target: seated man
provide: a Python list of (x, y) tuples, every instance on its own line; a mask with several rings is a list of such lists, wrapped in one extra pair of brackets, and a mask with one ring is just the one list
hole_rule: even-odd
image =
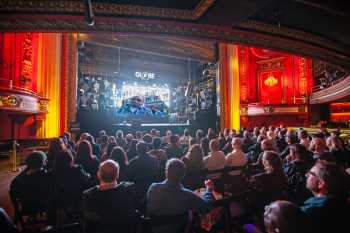
[(40, 151), (33, 151), (26, 159), (26, 163), (27, 167), (12, 181), (10, 188), (10, 195), (14, 205), (17, 210), (19, 204), (21, 205), (21, 209), (27, 214), (34, 214), (38, 212), (45, 211), (48, 203), (48, 197), (50, 196), (52, 189), (50, 183), (48, 172), (43, 168), (46, 160), (46, 156), (44, 152)]
[(348, 182), (349, 176), (336, 164), (321, 161), (311, 168), (311, 169), (307, 174), (307, 178), (306, 187), (312, 192), (314, 196), (305, 201), (303, 206), (301, 208), (311, 219), (314, 230), (314, 232), (340, 232), (348, 227), (349, 206), (344, 195), (348, 189)]
[[(207, 191), (202, 198), (198, 196), (190, 190), (184, 188), (181, 182), (185, 174), (186, 170), (185, 164), (180, 160), (175, 158), (168, 161), (166, 165), (166, 180), (161, 183), (155, 183), (150, 186), (147, 195), (147, 212), (150, 217), (169, 216), (175, 216), (187, 214), (189, 210), (194, 210), (199, 213), (205, 213), (210, 211), (210, 203), (213, 199), (210, 191), (211, 191), (213, 185), (211, 182), (207, 182)], [(179, 225), (166, 225), (168, 226), (157, 227), (153, 232), (174, 232), (181, 231)]]
[(112, 160), (107, 160), (100, 164), (98, 172), (99, 185), (85, 191), (83, 195), (83, 211), (85, 223), (85, 229), (89, 232), (115, 232), (116, 228), (120, 232), (126, 232), (131, 223), (127, 222), (135, 216), (134, 202), (135, 194), (132, 183), (123, 183), (118, 184), (117, 181), (119, 174), (119, 165)]

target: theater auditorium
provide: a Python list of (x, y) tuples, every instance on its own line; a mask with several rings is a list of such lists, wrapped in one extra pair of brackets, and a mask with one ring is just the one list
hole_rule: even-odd
[(350, 8), (346, 1), (285, 0), (75, 0), (0, 0), (0, 231), (15, 233), (45, 232), (50, 233), (210, 233), (326, 233), (348, 231), (347, 218), (350, 213), (350, 75)]

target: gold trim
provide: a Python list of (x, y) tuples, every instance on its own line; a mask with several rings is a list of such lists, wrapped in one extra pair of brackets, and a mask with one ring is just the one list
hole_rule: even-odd
[[(92, 2), (93, 11), (95, 15), (121, 15), (132, 16), (155, 17), (171, 19), (190, 20), (196, 20), (200, 18), (216, 0), (201, 0), (193, 10), (186, 10), (169, 8), (149, 7), (137, 5), (126, 4)], [(0, 11), (10, 12), (15, 11), (32, 13), (32, 12), (55, 13), (68, 14), (66, 13), (79, 14), (85, 14), (85, 7), (83, 1), (47, 1), (39, 0), (35, 1), (25, 0), (4, 0), (0, 2)]]

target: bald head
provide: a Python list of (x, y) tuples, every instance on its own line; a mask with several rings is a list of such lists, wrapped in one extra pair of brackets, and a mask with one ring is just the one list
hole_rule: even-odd
[(100, 164), (100, 166), (98, 172), (98, 177), (100, 181), (101, 182), (110, 183), (116, 181), (119, 177), (119, 166), (115, 161), (111, 160), (107, 160)]

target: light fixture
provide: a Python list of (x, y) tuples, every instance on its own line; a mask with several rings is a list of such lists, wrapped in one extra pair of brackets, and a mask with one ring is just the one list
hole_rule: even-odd
[(278, 84), (278, 80), (274, 77), (272, 72), (270, 72), (267, 78), (266, 80), (265, 78), (264, 84), (267, 86), (272, 87)]

